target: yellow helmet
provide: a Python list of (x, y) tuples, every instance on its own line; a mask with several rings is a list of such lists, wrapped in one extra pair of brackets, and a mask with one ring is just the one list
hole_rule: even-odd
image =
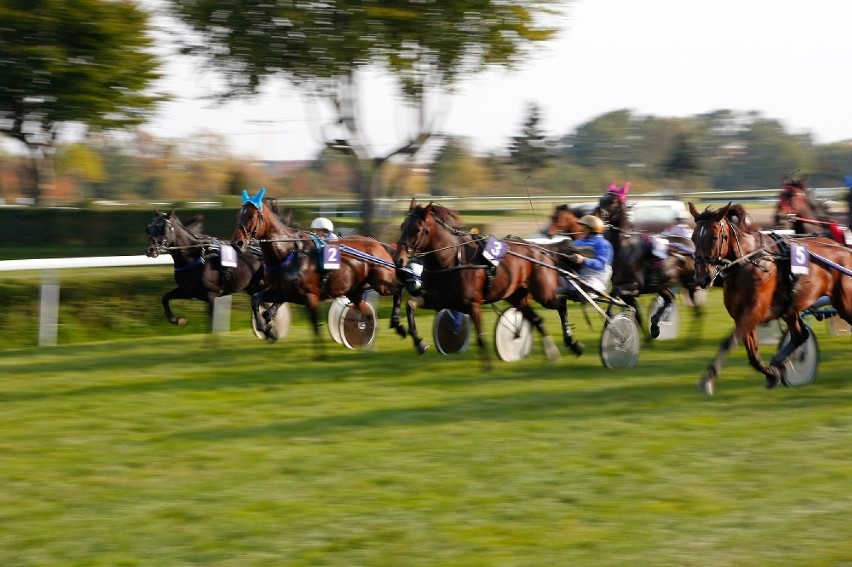
[(598, 216), (590, 215), (585, 215), (578, 220), (579, 224), (590, 229), (596, 233), (604, 233), (604, 226), (603, 222)]

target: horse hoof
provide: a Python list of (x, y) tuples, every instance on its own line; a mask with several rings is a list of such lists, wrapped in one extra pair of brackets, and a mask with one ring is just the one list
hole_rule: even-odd
[(407, 333), (405, 328), (400, 325), (393, 328), (399, 336), (404, 339), (407, 338)]
[(561, 355), (552, 338), (553, 337), (545, 337), (544, 342), (544, 349), (547, 360), (551, 363), (555, 363), (559, 361)]
[(429, 345), (421, 341), (416, 344), (416, 349), (419, 355), (420, 355), (424, 354), (427, 350), (429, 346)]
[(715, 380), (706, 377), (701, 379), (698, 383), (698, 390), (702, 391), (708, 395), (713, 396), (715, 393)]
[(773, 389), (777, 387), (780, 381), (781, 380), (777, 377), (773, 376), (767, 376), (765, 385), (766, 389)]
[(187, 323), (187, 319), (182, 317), (181, 317), (177, 319), (176, 324), (181, 327), (185, 326)]
[(660, 333), (660, 329), (659, 325), (652, 325), (650, 328), (650, 334), (652, 339), (655, 339), (659, 337)]
[(574, 340), (567, 343), (567, 347), (577, 356), (579, 357), (583, 355), (585, 351), (585, 346), (582, 342)]

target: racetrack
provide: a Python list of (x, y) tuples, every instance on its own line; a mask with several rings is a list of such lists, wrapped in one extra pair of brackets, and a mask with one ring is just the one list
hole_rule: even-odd
[[(714, 398), (698, 392), (694, 384), (730, 326), (718, 290), (712, 294), (703, 334), (644, 347), (635, 369), (610, 371), (600, 365), (595, 342), (601, 324), (593, 315), (591, 330), (573, 305), (572, 319), (589, 350), (580, 360), (565, 354), (557, 365), (546, 364), (539, 339), (530, 358), (512, 365), (495, 361), (492, 372), (482, 374), (474, 348), (459, 356), (416, 355), (409, 341), (395, 337), (382, 319), (376, 350), (354, 353), (327, 342), (328, 360), (316, 361), (303, 313), (296, 307), (292, 334), (277, 344), (264, 344), (245, 329), (218, 335), (190, 334), (4, 351), (0, 360), (0, 527), (0, 565), (313, 566), (620, 566), (630, 565), (727, 566), (829, 566), (852, 561), (848, 532), (852, 470), (852, 373), (849, 369), (849, 336), (833, 337), (817, 322), (822, 358), (818, 382), (804, 388), (767, 391), (739, 348), (728, 358)], [(432, 312), (423, 312), (420, 325), (429, 330)], [(554, 313), (548, 319), (552, 336), (559, 332)]]

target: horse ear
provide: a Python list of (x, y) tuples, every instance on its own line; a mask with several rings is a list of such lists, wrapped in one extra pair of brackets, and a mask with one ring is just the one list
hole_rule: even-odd
[(412, 198), (410, 202), (409, 208), (409, 212), (410, 212), (416, 208), (417, 204), (416, 198)]
[(727, 205), (717, 212), (715, 219), (716, 221), (717, 222), (725, 218), (727, 215), (731, 207), (732, 203), (733, 202), (729, 202)]
[(693, 218), (693, 219), (697, 221), (697, 220), (700, 215), (696, 208), (693, 204), (692, 202), (688, 202), (689, 211)]

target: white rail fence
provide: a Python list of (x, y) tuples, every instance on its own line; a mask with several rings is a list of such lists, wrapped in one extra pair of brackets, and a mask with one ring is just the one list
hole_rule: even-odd
[[(75, 269), (138, 266), (173, 265), (173, 260), (169, 255), (152, 258), (143, 255), (133, 256), (92, 257), (8, 260), (0, 261), (0, 272), (23, 271), (34, 271), (41, 272), (41, 282), (39, 320), (39, 346), (56, 346), (58, 333), (60, 288), (57, 271), (64, 269)], [(226, 330), (223, 322), (224, 308), (230, 313), (230, 296), (221, 308), (214, 308), (214, 330)]]

